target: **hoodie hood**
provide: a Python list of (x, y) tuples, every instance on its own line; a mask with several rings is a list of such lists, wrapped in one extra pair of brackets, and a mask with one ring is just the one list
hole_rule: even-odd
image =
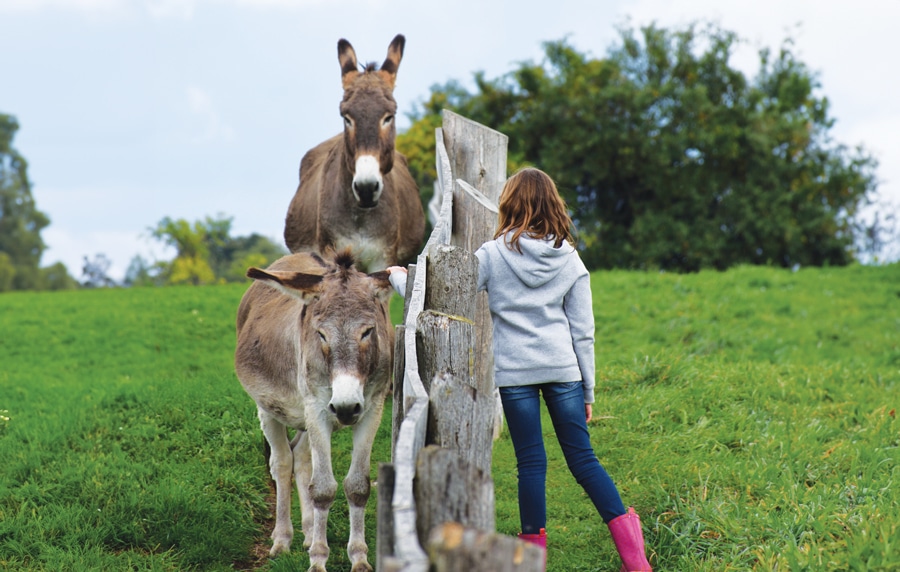
[(562, 244), (559, 248), (554, 248), (554, 239), (536, 239), (528, 236), (524, 233), (520, 236), (519, 243), (522, 251), (521, 255), (515, 248), (509, 248), (508, 238), (511, 234), (507, 233), (503, 237), (498, 249), (503, 259), (523, 283), (532, 288), (541, 286), (554, 279), (567, 264), (568, 258), (575, 250), (566, 240)]

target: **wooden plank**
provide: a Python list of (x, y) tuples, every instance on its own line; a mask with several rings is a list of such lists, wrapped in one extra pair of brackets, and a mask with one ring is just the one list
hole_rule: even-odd
[(394, 556), (394, 537), (392, 503), (394, 491), (395, 479), (394, 465), (388, 463), (380, 463), (378, 467), (376, 493), (377, 504), (376, 511), (377, 523), (376, 538), (376, 570), (384, 570), (386, 559)]
[[(443, 141), (449, 160), (453, 180), (463, 179), (484, 194), (493, 202), (497, 203), (501, 189), (507, 177), (507, 158), (508, 136), (446, 109), (442, 113), (442, 129)], [(454, 227), (460, 220), (454, 218)]]
[[(450, 372), (442, 372), (432, 380), (430, 395), (430, 410), (428, 430), (426, 441), (455, 452), (461, 459), (478, 468), (487, 476), (491, 475), (494, 400), (492, 393), (483, 393), (474, 387), (474, 381), (471, 377), (462, 379)], [(492, 496), (489, 500), (491, 507), (485, 507), (485, 510), (493, 510), (494, 500)], [(485, 531), (493, 529), (485, 527)]]
[(445, 144), (443, 128), (437, 128), (435, 131), (436, 153), (436, 165), (437, 181), (442, 195), (452, 191), (453, 171), (450, 157)]
[[(492, 449), (491, 430), (493, 426), (494, 410), (491, 397), (494, 388), (483, 389), (479, 387), (475, 369), (476, 362), (477, 338), (472, 319), (475, 315), (475, 291), (477, 260), (473, 254), (461, 248), (452, 246), (440, 246), (430, 251), (427, 264), (428, 281), (425, 296), (425, 310), (419, 314), (417, 325), (417, 354), (419, 358), (419, 375), (429, 393), (431, 404), (426, 442), (449, 448), (490, 476)], [(431, 379), (444, 379), (439, 393), (431, 385)]]
[(391, 460), (396, 459), (396, 452), (395, 448), (399, 438), (400, 428), (405, 417), (406, 411), (403, 406), (404, 400), (405, 354), (405, 332), (406, 326), (399, 325), (395, 327), (393, 380), (392, 419)]
[[(403, 409), (405, 413), (394, 446), (395, 483), (391, 509), (393, 520), (395, 561), (390, 559), (385, 568), (395, 569), (399, 564), (405, 572), (425, 572), (428, 567), (427, 557), (419, 540), (416, 528), (415, 499), (413, 485), (415, 474), (415, 460), (424, 443), (427, 426), (428, 398), (418, 373), (418, 360), (415, 349), (416, 341), (415, 328), (419, 313), (423, 310), (426, 272), (416, 272), (407, 283), (408, 308), (406, 312), (403, 349), (406, 365), (403, 376)], [(427, 268), (427, 254), (423, 252), (417, 259), (417, 268)]]
[(478, 261), (472, 253), (462, 248), (445, 245), (436, 245), (429, 253), (427, 264), (427, 279), (423, 309), (437, 312), (461, 316), (470, 321), (475, 317), (475, 302), (474, 297), (477, 277)]
[(495, 526), (493, 504), (493, 482), (484, 472), (463, 460), (456, 453), (435, 445), (428, 445), (421, 450), (417, 458), (415, 491), (418, 501), (416, 513), (418, 534), (421, 542), (425, 545), (433, 528), (447, 522), (459, 522), (466, 526), (493, 532)]
[[(474, 252), (485, 242), (492, 239), (497, 222), (497, 211), (486, 205), (496, 205), (507, 176), (507, 156), (508, 136), (447, 110), (442, 111), (443, 124), (442, 131), (444, 145), (448, 154), (454, 182), (453, 189), (453, 231), (450, 243)], [(494, 368), (492, 344), (492, 325), (486, 292), (476, 294), (476, 367), (479, 389), (484, 392), (493, 392), (499, 404), (499, 397), (494, 387)], [(501, 407), (495, 407), (494, 420), (494, 438), (498, 437), (502, 423)], [(470, 192), (458, 181), (463, 181), (476, 191), (478, 196)]]
[(516, 538), (495, 533), (489, 533), (466, 527), (458, 523), (450, 522), (433, 528), (427, 543), (432, 572), (543, 572), (545, 559), (544, 551), (535, 545), (524, 542)]
[[(474, 353), (475, 337), (471, 320), (458, 316), (426, 310), (420, 314), (417, 326), (417, 351), (419, 355), (419, 374), (430, 396), (432, 379), (437, 375), (448, 373), (457, 376), (460, 381), (470, 386), (475, 386)], [(431, 439), (426, 436), (426, 443), (432, 443)]]
[(401, 426), (400, 435), (396, 446), (395, 479), (394, 493), (391, 505), (391, 511), (393, 515), (394, 543), (394, 553), (403, 564), (405, 569), (423, 571), (427, 569), (427, 556), (424, 551), (416, 530), (416, 509), (414, 489), (415, 465), (409, 459), (415, 459), (424, 441), (424, 435), (419, 436), (420, 430), (423, 434), (427, 419), (427, 400), (418, 400), (408, 412), (406, 418)]
[[(413, 488), (415, 476), (415, 460), (425, 445), (429, 405), (429, 399), (420, 375), (419, 357), (416, 350), (419, 316), (424, 310), (427, 270), (429, 253), (438, 250), (438, 246), (453, 243), (457, 224), (462, 224), (462, 235), (473, 232), (465, 230), (465, 213), (454, 219), (455, 195), (463, 192), (454, 179), (463, 178), (495, 202), (506, 176), (506, 136), (483, 127), (451, 112), (444, 111), (445, 127), (436, 131), (436, 163), (441, 200), (433, 208), (441, 214), (439, 220), (409, 277), (405, 308), (404, 326), (396, 332), (402, 340), (395, 348), (396, 355), (402, 355), (403, 364), (395, 372), (395, 411), (396, 427), (392, 429), (394, 470), (394, 485), (390, 506), (393, 517), (394, 551), (385, 550), (378, 569), (390, 572), (424, 572), (429, 566), (417, 528), (416, 499)], [(471, 384), (465, 382), (447, 381), (442, 377), (438, 383), (443, 397), (453, 398)], [(493, 529), (493, 492), (491, 487), (488, 501), (481, 503), (478, 507), (490, 515), (490, 528)], [(451, 415), (461, 419), (473, 417), (474, 412), (463, 408)], [(493, 378), (476, 375), (478, 382), (493, 385)], [(464, 296), (456, 294), (456, 301), (451, 300), (450, 305), (456, 305)], [(451, 451), (446, 451), (460, 463), (465, 462)], [(475, 282), (472, 276), (463, 279), (467, 285)], [(486, 301), (475, 312), (486, 312)], [(470, 317), (470, 310), (453, 315)], [(482, 471), (473, 464), (465, 463), (473, 471)], [(490, 336), (479, 342), (490, 344)], [(477, 222), (476, 229), (485, 226), (482, 222)], [(454, 407), (440, 405), (449, 411)], [(462, 353), (469, 356), (471, 348)], [(449, 127), (449, 137), (443, 131)], [(490, 482), (488, 463), (487, 481)]]
[[(492, 323), (486, 293), (482, 292), (476, 295), (476, 307), (474, 319), (478, 335), (475, 344), (475, 355), (477, 375), (481, 382), (477, 385), (482, 392), (493, 391), (495, 403), (491, 416), (493, 420), (493, 439), (498, 438), (502, 428), (503, 419), (498, 390), (493, 385), (494, 358), (492, 344)], [(454, 204), (466, 214), (466, 223), (458, 228), (459, 238), (466, 244), (482, 244), (492, 239), (497, 220), (497, 206), (487, 197), (460, 178), (456, 181), (459, 192), (454, 199)]]
[(443, 141), (443, 130), (439, 128), (435, 130), (436, 144), (436, 167), (438, 178), (435, 193), (441, 192), (439, 197), (432, 197), (438, 199), (437, 204), (430, 208), (439, 209), (439, 216), (423, 251), (428, 252), (432, 246), (439, 244), (450, 244), (453, 227), (452, 209), (453, 205), (453, 176), (449, 157)]

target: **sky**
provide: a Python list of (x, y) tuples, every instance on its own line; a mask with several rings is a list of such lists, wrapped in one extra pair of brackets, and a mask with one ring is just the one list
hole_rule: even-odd
[(5, 54), (0, 84), (0, 112), (14, 115), (21, 124), (13, 145), (27, 160), (37, 206), (52, 222), (41, 234), (48, 247), (41, 264), (61, 262), (79, 279), (84, 258), (102, 254), (113, 262), (108, 274), (119, 281), (135, 254), (151, 261), (175, 255), (147, 232), (166, 216), (194, 221), (218, 216), (232, 217), (232, 237), (260, 233), (281, 244), (284, 217), (298, 182), (299, 161), (306, 151), (343, 129), (338, 107), (342, 95), (336, 45), (342, 37), (352, 43), (360, 61), (383, 62), (392, 37), (404, 33), (406, 44), (395, 87), (400, 132), (410, 125), (406, 116), (428, 97), (431, 87), (455, 80), (471, 90), (475, 71), (493, 79), (514, 69), (520, 61), (541, 62), (544, 42), (565, 39), (580, 52), (600, 58), (618, 41), (618, 29), (649, 25), (678, 29), (696, 21), (712, 22), (746, 40), (731, 62), (750, 77), (758, 71), (757, 51), (766, 47), (776, 51), (789, 36), (794, 54), (816, 73), (836, 124), (830, 132), (835, 142), (852, 148), (860, 145), (879, 161), (878, 209), (900, 208), (900, 76), (893, 67), (900, 50), (900, 3), (895, 0), (681, 0), (445, 0), (0, 0), (0, 53)]

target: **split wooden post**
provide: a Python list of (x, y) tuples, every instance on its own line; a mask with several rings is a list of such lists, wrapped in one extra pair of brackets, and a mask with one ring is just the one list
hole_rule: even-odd
[(544, 572), (544, 554), (541, 548), (512, 537), (465, 527), (458, 523), (447, 523), (432, 530), (427, 546), (432, 572)]
[[(484, 243), (492, 239), (497, 223), (497, 203), (507, 176), (507, 158), (508, 136), (448, 110), (442, 110), (442, 135), (449, 159), (452, 181), (453, 206), (450, 244), (474, 252)], [(492, 325), (486, 293), (477, 293), (476, 300), (475, 328), (476, 334), (475, 354), (477, 384), (480, 390), (494, 395), (495, 405), (492, 415), (494, 423), (494, 437), (498, 437), (502, 421), (502, 414), (498, 405), (499, 395), (494, 388), (494, 367), (492, 343)], [(459, 182), (464, 182), (480, 196), (476, 197)]]

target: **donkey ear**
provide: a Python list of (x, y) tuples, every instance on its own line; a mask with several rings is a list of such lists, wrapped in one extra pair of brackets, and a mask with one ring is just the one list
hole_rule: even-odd
[(358, 67), (357, 56), (351, 44), (345, 39), (340, 39), (338, 43), (338, 57), (341, 68), (342, 80), (346, 87), (347, 82), (353, 78), (355, 74), (358, 74)]
[(388, 269), (368, 274), (369, 279), (373, 282), (375, 290), (375, 297), (383, 302), (389, 301), (394, 291), (390, 281), (390, 273)]
[(317, 296), (323, 276), (303, 273), (294, 271), (267, 271), (252, 267), (247, 272), (248, 277), (266, 284), (286, 294), (300, 299), (306, 302)]
[(393, 89), (400, 62), (402, 58), (405, 45), (405, 37), (399, 33), (392, 41), (389, 47), (387, 57), (379, 70), (388, 76), (388, 81)]

